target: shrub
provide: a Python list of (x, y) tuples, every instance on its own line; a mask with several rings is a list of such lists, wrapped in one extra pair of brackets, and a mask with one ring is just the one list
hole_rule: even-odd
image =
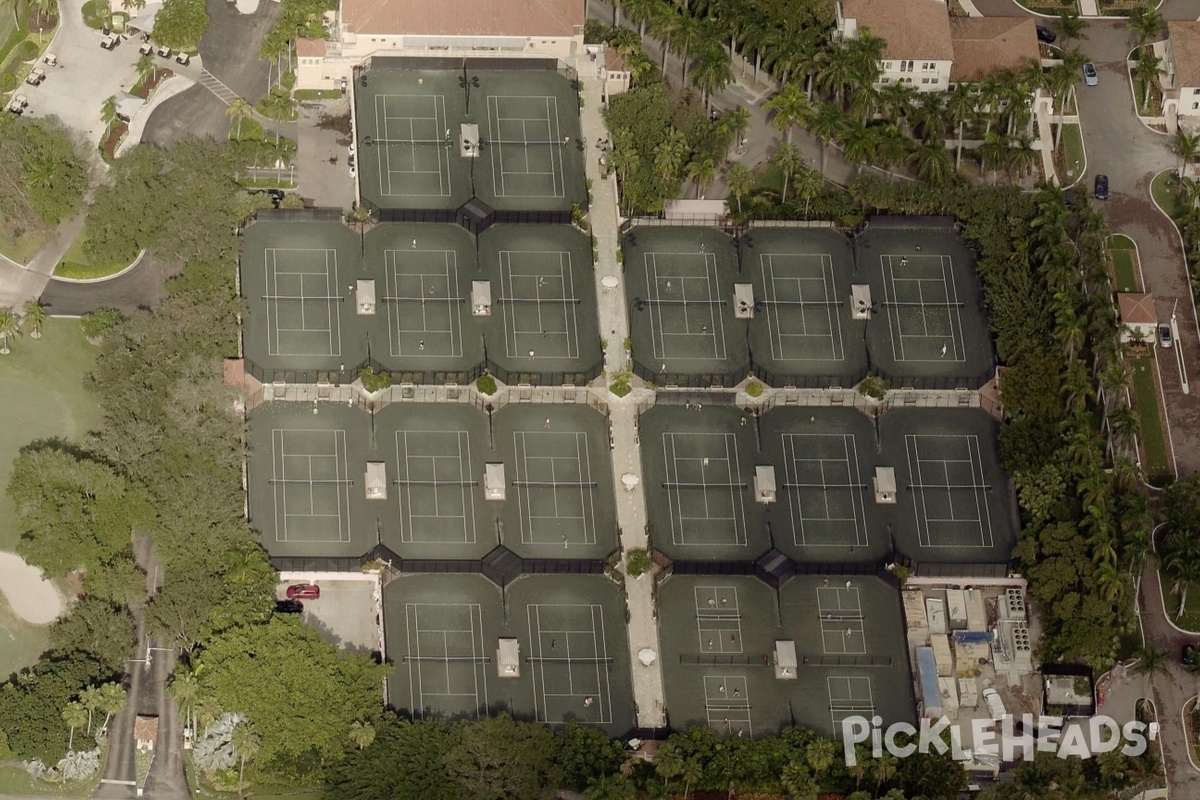
[(30, 61), (36, 58), (40, 52), (37, 44), (31, 40), (27, 39), (19, 44), (16, 49), (16, 59), (23, 62)]
[(757, 381), (752, 381), (746, 386), (745, 390), (747, 395), (753, 398), (759, 398), (763, 393), (764, 389), (763, 384)]
[(629, 577), (636, 578), (650, 571), (653, 567), (653, 562), (646, 549), (641, 548), (635, 548), (628, 551), (626, 559), (626, 573)]
[(123, 317), (116, 309), (104, 308), (85, 314), (81, 320), (81, 329), (87, 339), (92, 340), (101, 339), (106, 332), (114, 328), (122, 322)]
[(481, 375), (476, 382), (476, 389), (482, 394), (489, 396), (495, 394), (497, 390), (497, 386), (495, 378), (490, 375)]
[(632, 391), (631, 381), (631, 375), (627, 370), (626, 372), (616, 373), (610, 386), (610, 391), (618, 397), (624, 397)]
[(7, 72), (0, 75), (0, 91), (8, 92), (16, 89), (19, 81), (16, 75)]
[(386, 370), (375, 371), (374, 368), (368, 365), (360, 370), (359, 376), (365, 390), (372, 393), (388, 388), (392, 385), (392, 375)]
[(865, 379), (859, 384), (858, 389), (859, 393), (865, 396), (873, 398), (877, 400), (882, 400), (891, 387), (891, 383), (882, 378), (876, 376), (872, 376)]
[(291, 91), (294, 87), (296, 83), (296, 76), (294, 72), (290, 71), (284, 73), (280, 79), (280, 85), (286, 90)]

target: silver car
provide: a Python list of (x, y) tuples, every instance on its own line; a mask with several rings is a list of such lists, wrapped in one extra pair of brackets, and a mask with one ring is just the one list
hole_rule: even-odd
[(1089, 62), (1083, 66), (1083, 73), (1086, 86), (1098, 86), (1098, 73), (1094, 64)]

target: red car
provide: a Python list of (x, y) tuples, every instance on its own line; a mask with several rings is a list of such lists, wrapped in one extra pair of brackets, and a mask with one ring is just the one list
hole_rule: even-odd
[(320, 598), (320, 589), (318, 585), (312, 584), (298, 584), (287, 587), (286, 593), (287, 599), (302, 600), (315, 600)]

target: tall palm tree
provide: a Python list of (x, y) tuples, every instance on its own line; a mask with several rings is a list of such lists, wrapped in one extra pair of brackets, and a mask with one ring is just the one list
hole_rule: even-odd
[(703, 104), (709, 110), (712, 95), (724, 88), (734, 79), (729, 54), (719, 42), (709, 41), (701, 47), (694, 66), (692, 79), (697, 88), (701, 89)]
[(1145, 113), (1150, 97), (1151, 89), (1155, 81), (1157, 81), (1162, 67), (1162, 59), (1145, 50), (1132, 69), (1134, 79), (1144, 82), (1144, 90), (1140, 109)]
[(1178, 175), (1183, 178), (1185, 174), (1187, 164), (1193, 161), (1200, 152), (1200, 134), (1192, 134), (1180, 128), (1175, 134), (1172, 140), (1172, 148), (1180, 160)]
[(63, 720), (69, 728), (69, 736), (68, 751), (73, 751), (73, 736), (76, 729), (83, 726), (87, 722), (88, 716), (88, 712), (79, 701), (71, 701), (63, 710), (61, 715)]
[(166, 688), (168, 694), (185, 714), (185, 726), (190, 728), (194, 737), (196, 730), (194, 708), (200, 692), (200, 687), (195, 672), (191, 670), (177, 672), (171, 682)]
[(822, 103), (808, 121), (808, 128), (811, 133), (818, 138), (821, 148), (821, 173), (823, 178), (825, 174), (826, 158), (828, 144), (842, 133), (846, 125), (844, 113), (831, 103)]
[(1027, 135), (1009, 137), (1009, 153), (1008, 162), (1010, 167), (1018, 177), (1025, 177), (1035, 169), (1040, 160), (1040, 154), (1034, 146), (1032, 137)]
[(655, 13), (662, 4), (661, 0), (621, 0), (620, 4), (625, 17), (638, 26), (639, 37), (645, 37), (647, 24), (653, 19)]
[(99, 691), (96, 686), (88, 686), (80, 693), (79, 698), (80, 703), (84, 707), (88, 714), (87, 727), (87, 731), (90, 735), (94, 713), (99, 709), (101, 701)]
[(21, 321), (19, 316), (14, 312), (12, 308), (6, 307), (0, 309), (0, 355), (6, 355), (10, 353), (9, 344), (9, 340), (18, 338), (21, 333)]
[(948, 154), (943, 142), (935, 140), (927, 144), (920, 145), (913, 149), (909, 156), (909, 163), (913, 165), (920, 180), (935, 186), (943, 185), (949, 178), (951, 166)]
[(671, 43), (672, 37), (679, 31), (683, 23), (683, 18), (677, 11), (675, 6), (669, 3), (658, 3), (649, 22), (650, 33), (662, 43), (662, 62), (659, 70), (665, 72), (665, 64), (668, 53), (672, 50)]
[(250, 722), (242, 722), (234, 728), (231, 742), (235, 755), (239, 759), (238, 790), (238, 797), (244, 797), (244, 770), (247, 761), (253, 759), (260, 749), (261, 739)]
[(785, 142), (778, 147), (772, 157), (772, 161), (780, 170), (782, 174), (781, 199), (781, 204), (786, 203), (787, 190), (792, 175), (805, 165), (802, 152), (795, 146)]
[(1060, 10), (1058, 18), (1058, 34), (1065, 48), (1067, 42), (1083, 40), (1088, 38), (1086, 34), (1086, 24), (1075, 7)]
[(905, 136), (899, 125), (892, 123), (881, 128), (877, 134), (874, 150), (874, 159), (878, 166), (883, 167), (888, 173), (889, 178), (894, 178), (893, 168), (906, 162), (909, 156), (912, 140)]
[(1154, 3), (1148, 1), (1145, 6), (1135, 9), (1129, 15), (1128, 27), (1138, 35), (1138, 46), (1143, 47), (1148, 41), (1154, 41), (1162, 32), (1165, 26), (1162, 16), (1157, 11)]
[(995, 132), (987, 131), (983, 142), (978, 149), (981, 160), (981, 166), (984, 171), (991, 171), (993, 175), (993, 185), (996, 183), (996, 172), (1005, 165), (1009, 150), (1005, 138)]
[(687, 759), (684, 763), (683, 769), (680, 776), (685, 782), (684, 795), (684, 800), (687, 800), (692, 786), (701, 780), (704, 774), (704, 768), (694, 759)]
[(102, 104), (101, 111), (101, 121), (106, 126), (112, 125), (117, 118), (117, 101), (115, 95), (105, 98)]
[(351, 742), (360, 750), (362, 750), (369, 746), (374, 741), (376, 733), (374, 726), (369, 723), (356, 721), (350, 726), (349, 737)]
[(955, 162), (955, 172), (959, 169), (961, 163), (962, 147), (965, 123), (977, 116), (978, 99), (973, 93), (971, 86), (965, 83), (959, 83), (948, 95), (946, 105), (946, 111), (949, 121), (957, 127), (957, 140)]
[(818, 172), (804, 165), (792, 176), (791, 185), (798, 199), (803, 199), (805, 204), (804, 218), (808, 219), (809, 204), (817, 197), (824, 188), (824, 180)]
[(685, 14), (681, 16), (672, 41), (672, 49), (679, 53), (681, 62), (681, 84), (686, 85), (690, 54), (703, 49), (709, 43), (716, 43), (712, 37), (712, 33), (705, 21)]
[(733, 164), (726, 173), (724, 181), (729, 193), (736, 200), (738, 215), (742, 213), (742, 198), (749, 193), (754, 184), (754, 178), (749, 169), (741, 164)]
[(851, 127), (843, 135), (843, 154), (847, 161), (855, 165), (856, 171), (860, 171), (863, 165), (875, 159), (881, 136), (876, 128), (864, 127)]
[(1077, 82), (1083, 66), (1086, 61), (1086, 57), (1076, 49), (1064, 54), (1061, 62), (1050, 70), (1046, 80), (1047, 87), (1054, 96), (1059, 118), (1054, 140), (1054, 150), (1058, 149), (1064, 122), (1065, 109), (1069, 99), (1073, 96)]
[(780, 91), (763, 105), (764, 109), (775, 114), (770, 123), (785, 136), (785, 141), (790, 144), (792, 140), (792, 130), (795, 125), (802, 124), (812, 115), (812, 109), (800, 85), (794, 82), (784, 84)]
[(41, 304), (37, 299), (31, 299), (24, 304), (21, 322), (23, 327), (28, 326), (30, 330), (30, 337), (35, 340), (41, 338), (44, 325), (47, 318), (46, 307)]
[(125, 704), (126, 700), (126, 691), (118, 682), (108, 682), (99, 687), (99, 701), (98, 710), (105, 712), (105, 720), (101, 729), (106, 729), (109, 722), (114, 714), (118, 713)]
[(671, 779), (677, 777), (683, 773), (684, 767), (684, 760), (675, 746), (668, 744), (656, 753), (654, 761), (654, 767), (656, 774), (664, 780), (664, 790)]
[(156, 66), (151, 55), (147, 54), (141, 55), (136, 63), (136, 68), (139, 84), (148, 81), (154, 74), (156, 70)]
[(709, 157), (688, 162), (686, 170), (688, 179), (696, 181), (697, 196), (706, 194), (708, 187), (716, 177), (717, 169), (715, 162)]

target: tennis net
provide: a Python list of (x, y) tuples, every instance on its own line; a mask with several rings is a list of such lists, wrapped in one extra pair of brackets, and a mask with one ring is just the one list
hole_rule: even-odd
[(319, 296), (297, 295), (262, 295), (261, 299), (265, 301), (295, 300), (306, 301), (344, 302), (345, 297), (339, 296)]
[(407, 655), (403, 657), (402, 661), (407, 662), (424, 662), (447, 663), (463, 662), (466, 663), (491, 663), (491, 658), (487, 656), (418, 656)]
[(573, 297), (558, 298), (550, 297), (499, 297), (496, 302), (515, 304), (521, 303), (548, 304), (579, 304), (582, 299)]
[(540, 663), (589, 664), (610, 664), (614, 663), (614, 659), (610, 657), (536, 657), (530, 656), (525, 658), (525, 663)]
[(747, 488), (747, 484), (743, 482), (668, 482), (662, 482), (662, 488), (690, 488), (699, 489), (732, 488)]
[(539, 488), (598, 488), (598, 482), (588, 482), (584, 481), (572, 482), (538, 481), (513, 481), (512, 486), (516, 487)]
[(793, 300), (765, 299), (761, 302), (767, 305), (799, 306), (804, 307), (808, 306), (819, 307), (836, 307), (844, 305), (844, 301), (840, 300)]
[(950, 301), (919, 301), (913, 302), (885, 301), (880, 304), (889, 308), (894, 307), (898, 308), (913, 307), (936, 307), (959, 308), (965, 307), (965, 303)]
[(397, 302), (460, 303), (465, 302), (465, 298), (453, 296), (429, 295), (403, 296), (389, 296), (382, 297), (383, 302)]
[(450, 481), (428, 480), (403, 480), (397, 479), (393, 481), (393, 485), (400, 486), (415, 486), (438, 487), (444, 486), (453, 487), (464, 487), (477, 486), (479, 481), (471, 480)]
[(298, 479), (272, 478), (267, 482), (273, 485), (278, 484), (335, 484), (354, 485), (355, 481), (350, 479)]

